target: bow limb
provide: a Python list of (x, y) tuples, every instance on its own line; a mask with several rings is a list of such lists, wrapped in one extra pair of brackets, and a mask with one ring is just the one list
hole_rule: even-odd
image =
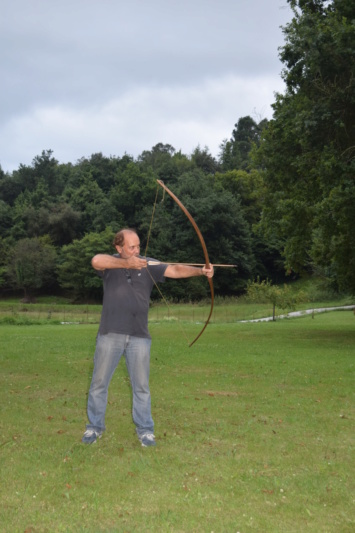
[[(170, 190), (161, 180), (157, 180), (158, 184), (167, 192), (178, 205), (187, 217), (191, 223), (195, 230), (200, 241), (204, 254), (206, 267), (209, 268), (210, 266), (210, 262), (208, 254), (206, 245), (203, 237), (193, 217), (179, 199)], [(211, 305), (208, 317), (202, 329), (193, 341), (189, 344), (190, 348), (198, 339), (202, 334), (206, 328), (209, 322), (212, 315), (214, 303), (214, 288), (212, 279), (208, 278), (210, 288), (211, 296)]]

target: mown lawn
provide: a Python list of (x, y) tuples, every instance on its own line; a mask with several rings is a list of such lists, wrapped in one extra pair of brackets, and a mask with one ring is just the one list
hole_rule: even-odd
[[(131, 419), (130, 385), (124, 365), (120, 365), (112, 381), (107, 414), (107, 431), (98, 443), (86, 447), (80, 441), (86, 422), (86, 400), (92, 369), (92, 361), (97, 325), (62, 325), (0, 326), (1, 352), (0, 398), (2, 415), (0, 444), (1, 478), (0, 530), (7, 532), (241, 532), (299, 533), (304, 532), (351, 532), (355, 530), (354, 495), (354, 387), (355, 317), (353, 312), (334, 312), (311, 317), (256, 324), (212, 324), (192, 348), (188, 348), (179, 326), (173, 321), (151, 322), (152, 339), (151, 386), (157, 442), (157, 448), (143, 450), (137, 441)], [(199, 330), (201, 325), (182, 324), (191, 341)]]

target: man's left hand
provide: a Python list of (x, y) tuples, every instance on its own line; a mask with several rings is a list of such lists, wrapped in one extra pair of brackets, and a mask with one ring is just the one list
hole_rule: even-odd
[(206, 277), (211, 278), (212, 278), (214, 274), (214, 268), (212, 264), (210, 264), (208, 268), (206, 265), (202, 268), (203, 275), (204, 274)]

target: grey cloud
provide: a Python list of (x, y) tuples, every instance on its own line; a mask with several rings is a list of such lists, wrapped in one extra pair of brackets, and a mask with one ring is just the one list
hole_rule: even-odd
[[(192, 87), (203, 87), (205, 83), (235, 78), (244, 79), (249, 87), (253, 79), (260, 81), (264, 76), (267, 85), (274, 76), (276, 90), (279, 85), (280, 64), (277, 48), (284, 42), (279, 26), (291, 20), (291, 13), (286, 0), (129, 0), (13, 0), (6, 3), (0, 25), (2, 96), (0, 138), (5, 140), (16, 134), (16, 125), (23, 121), (31, 127), (39, 110), (53, 108), (88, 114), (112, 101), (124, 99), (128, 93), (138, 94), (140, 88), (158, 91), (163, 88), (179, 91), (185, 87), (187, 95)], [(174, 121), (174, 98), (165, 103), (167, 130), (171, 131), (168, 124)], [(230, 132), (239, 116), (235, 116), (236, 106), (230, 101)], [(0, 163), (5, 166), (7, 145), (1, 147)], [(137, 121), (134, 104), (130, 109), (132, 124)], [(185, 103), (188, 115), (195, 113), (187, 98)], [(254, 108), (265, 107), (265, 101), (255, 101)], [(18, 146), (18, 159), (27, 150)], [(43, 124), (43, 143), (49, 138)], [(150, 149), (147, 123), (147, 144), (143, 149)], [(251, 114), (249, 102), (244, 114)], [(213, 110), (213, 116), (218, 116), (218, 110)], [(205, 109), (210, 108), (206, 100)], [(42, 149), (50, 147), (44, 143)]]

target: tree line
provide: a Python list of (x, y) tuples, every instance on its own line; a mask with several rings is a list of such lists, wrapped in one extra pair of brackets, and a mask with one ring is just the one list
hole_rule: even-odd
[[(188, 156), (176, 151), (171, 145), (158, 144), (148, 151), (144, 151), (136, 160), (127, 154), (122, 157), (105, 157), (100, 152), (75, 163), (59, 164), (51, 150), (44, 151), (28, 166), (22, 165), (10, 175), (2, 173), (0, 177), (0, 210), (2, 290), (22, 289), (29, 300), (35, 291), (68, 291), (76, 298), (95, 298), (101, 296), (101, 281), (92, 270), (90, 260), (95, 253), (114, 253), (112, 242), (114, 233), (123, 227), (134, 227), (141, 237), (143, 253), (163, 261), (182, 262), (202, 262), (203, 256), (199, 241), (191, 225), (178, 207), (156, 182), (160, 178), (181, 200), (195, 218), (205, 239), (212, 262), (238, 265), (237, 270), (226, 271), (216, 276), (216, 288), (221, 295), (238, 294), (243, 290), (249, 278), (262, 269), (261, 276), (283, 276), (281, 261), (276, 271), (272, 265), (279, 252), (269, 249), (266, 242), (254, 233), (253, 226), (258, 220), (261, 207), (261, 181), (257, 171), (237, 169), (223, 170), (223, 158), (218, 162), (206, 149), (197, 148)], [(197, 300), (208, 295), (208, 287), (196, 277), (182, 284), (171, 281), (166, 288), (166, 296), (178, 300), (186, 299)], [(240, 166), (245, 165), (255, 140), (250, 140), (250, 131), (257, 129), (257, 124), (249, 117), (243, 117), (236, 126), (236, 131), (244, 130), (244, 141), (235, 141), (234, 152), (238, 153), (238, 143), (243, 142), (243, 149), (239, 156)], [(146, 250), (148, 235), (150, 244)]]
[[(203, 256), (198, 239), (181, 210), (157, 188), (157, 179), (161, 179), (181, 200), (196, 220), (205, 239), (212, 263), (235, 264), (237, 269), (216, 270), (215, 291), (222, 296), (242, 294), (251, 278), (267, 279), (275, 283), (284, 281), (286, 275), (315, 274), (322, 276), (335, 290), (355, 293), (355, 234), (353, 230), (355, 206), (355, 99), (354, 80), (355, 6), (345, 0), (289, 0), (295, 17), (284, 29), (285, 43), (280, 52), (286, 89), (284, 94), (276, 94), (272, 120), (256, 121), (249, 116), (239, 118), (229, 139), (222, 141), (219, 156), (214, 158), (207, 148), (198, 147), (187, 156), (168, 144), (161, 143), (137, 156), (105, 157), (101, 152), (68, 164), (59, 163), (50, 149), (34, 158), (31, 165), (21, 165), (12, 174), (0, 171), (0, 285), (3, 295), (14, 289), (22, 289), (29, 300), (37, 292), (66, 292), (79, 299), (100, 298), (101, 281), (92, 270), (89, 259), (96, 253), (113, 253), (112, 240), (114, 233), (124, 226), (136, 228), (142, 240), (142, 252), (163, 261), (202, 262)], [(163, 289), (167, 297), (176, 300), (199, 300), (209, 295), (203, 279), (197, 278), (180, 283), (169, 281)]]

